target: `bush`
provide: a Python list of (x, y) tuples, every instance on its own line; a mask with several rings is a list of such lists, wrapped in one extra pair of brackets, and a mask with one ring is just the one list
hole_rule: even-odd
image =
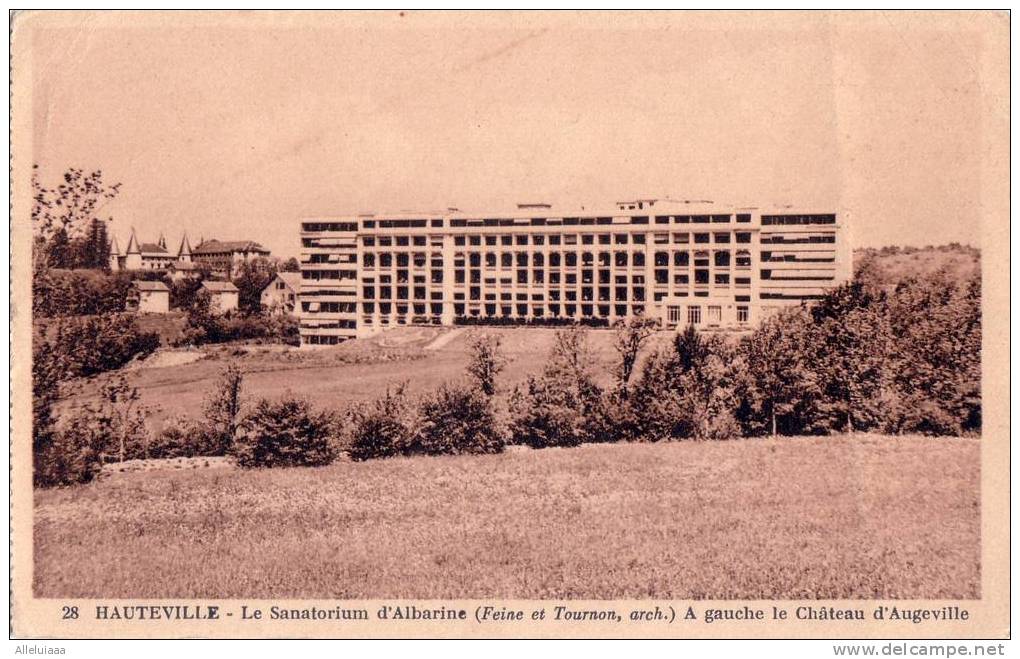
[(76, 270), (42, 269), (35, 272), (33, 276), (33, 316), (38, 317), (77, 316), (120, 312), (124, 311), (127, 298), (131, 288), (131, 277), (127, 275), (114, 275), (95, 270)]
[(540, 377), (529, 377), (524, 393), (517, 389), (511, 397), (512, 432), (514, 441), (535, 448), (578, 446), (585, 438), (585, 419), (576, 404), (576, 400), (566, 387), (550, 378)]
[(330, 447), (332, 428), (331, 420), (327, 415), (313, 412), (307, 402), (291, 398), (276, 402), (261, 400), (247, 417), (242, 430), (234, 441), (230, 451), (240, 467), (247, 468), (304, 466), (315, 466), (329, 464), (334, 457)]
[(501, 452), (505, 444), (504, 438), (500, 436), (490, 400), (481, 390), (461, 385), (450, 385), (444, 384), (434, 393), (424, 396), (419, 406), (420, 427), (414, 439), (404, 452), (408, 454), (419, 453), (429, 455), (452, 454), (484, 454)]
[(52, 331), (54, 336), (50, 344), (57, 353), (52, 357), (59, 361), (65, 379), (90, 376), (119, 368), (136, 357), (149, 355), (159, 347), (160, 343), (157, 333), (142, 332), (134, 316), (118, 314), (106, 314), (92, 317), (72, 317), (56, 320), (54, 329), (42, 328), (44, 334)]
[(187, 324), (177, 345), (195, 345), (219, 343), (240, 340), (255, 340), (276, 343), (281, 342), (291, 345), (299, 345), (299, 324), (296, 318), (283, 314), (249, 313), (239, 313), (229, 312), (223, 316), (210, 310), (210, 297), (205, 291), (199, 291), (192, 302), (187, 315)]
[(224, 453), (218, 436), (210, 431), (208, 426), (182, 416), (176, 416), (167, 420), (159, 431), (145, 442), (137, 452), (142, 459), (163, 459), (220, 455)]
[(404, 453), (414, 439), (416, 423), (416, 417), (405, 393), (405, 388), (402, 384), (392, 392), (388, 389), (382, 397), (370, 403), (359, 406), (352, 411), (348, 443), (348, 453), (353, 460), (363, 460), (389, 457)]
[(46, 442), (36, 447), (34, 454), (34, 484), (40, 487), (80, 484), (92, 481), (101, 470), (103, 454), (111, 437), (112, 429), (108, 417), (97, 417), (91, 409), (83, 408), (72, 417), (63, 429), (51, 433)]
[(541, 376), (529, 378), (524, 392), (517, 390), (511, 400), (511, 424), (515, 441), (537, 448), (557, 446), (573, 446), (586, 441), (605, 441), (611, 438), (612, 430), (605, 427), (606, 417), (602, 391), (595, 381), (590, 369), (594, 356), (588, 344), (586, 332), (576, 326), (556, 332), (556, 341)]

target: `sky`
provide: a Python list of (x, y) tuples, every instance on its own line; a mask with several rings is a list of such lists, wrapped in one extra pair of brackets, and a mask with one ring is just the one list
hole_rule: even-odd
[(108, 180), (122, 183), (121, 194), (104, 208), (122, 245), (133, 226), (141, 240), (154, 242), (161, 231), (174, 247), (185, 230), (191, 239), (257, 240), (281, 257), (299, 254), (299, 218), (360, 212), (454, 207), (480, 211), (513, 208), (516, 202), (545, 202), (564, 207), (595, 206), (629, 198), (707, 199), (737, 205), (789, 204), (807, 210), (837, 210), (850, 216), (854, 246), (941, 244), (954, 241), (979, 245), (982, 35), (957, 25), (900, 15), (764, 14), (431, 14), (388, 12), (370, 15), (295, 14), (107, 15), (27, 16), (13, 38), (27, 39), (31, 76), (32, 153), (44, 183), (55, 184), (65, 168), (101, 169)]

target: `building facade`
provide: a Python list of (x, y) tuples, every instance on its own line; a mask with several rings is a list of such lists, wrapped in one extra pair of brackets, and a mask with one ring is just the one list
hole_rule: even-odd
[(236, 241), (205, 240), (199, 243), (191, 253), (192, 259), (196, 263), (207, 266), (213, 273), (230, 278), (236, 274), (242, 263), (259, 258), (266, 258), (270, 256), (270, 252), (258, 243), (250, 240)]
[(297, 297), (300, 290), (301, 278), (300, 272), (279, 272), (260, 294), (260, 302), (262, 307), (268, 310), (279, 313), (295, 314), (297, 306)]
[(169, 312), (169, 289), (162, 281), (144, 281), (138, 280), (133, 283), (133, 289), (127, 299), (127, 309), (142, 313), (155, 313), (164, 314)]
[(133, 228), (124, 253), (120, 251), (116, 238), (112, 238), (110, 242), (110, 256), (109, 266), (111, 271), (168, 270), (181, 265), (191, 263), (191, 252), (186, 233), (182, 238), (177, 254), (168, 251), (165, 237), (161, 234), (156, 243), (139, 243)]
[(238, 309), (239, 297), (239, 291), (233, 283), (228, 281), (207, 281), (202, 282), (201, 289), (209, 294), (210, 298), (210, 303), (209, 307), (211, 312), (221, 314), (234, 311)]
[(555, 324), (575, 321), (597, 326), (638, 315), (659, 319), (665, 328), (748, 329), (777, 309), (821, 298), (828, 289), (849, 279), (853, 270), (846, 216), (834, 212), (790, 209), (724, 208), (712, 203), (643, 199), (619, 203), (599, 211), (558, 212), (546, 204), (521, 204), (513, 213), (469, 214), (454, 210), (438, 213), (364, 215), (303, 220), (301, 230), (302, 246), (300, 308), (302, 345), (326, 345), (396, 326), (415, 324)]

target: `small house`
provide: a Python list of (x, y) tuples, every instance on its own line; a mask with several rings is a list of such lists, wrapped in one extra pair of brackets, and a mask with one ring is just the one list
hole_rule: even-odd
[(189, 277), (195, 277), (201, 274), (201, 269), (198, 263), (187, 261), (178, 261), (170, 265), (168, 269), (172, 280), (176, 282)]
[(239, 292), (236, 286), (232, 283), (228, 281), (205, 281), (202, 285), (202, 290), (206, 291), (210, 296), (210, 311), (217, 313), (224, 313), (238, 309), (238, 298)]
[(128, 309), (140, 313), (159, 313), (164, 314), (169, 312), (169, 289), (162, 281), (135, 281), (127, 303)]
[(300, 288), (301, 276), (300, 272), (278, 272), (276, 276), (261, 293), (260, 301), (263, 308), (282, 313), (294, 314), (296, 308), (297, 298)]

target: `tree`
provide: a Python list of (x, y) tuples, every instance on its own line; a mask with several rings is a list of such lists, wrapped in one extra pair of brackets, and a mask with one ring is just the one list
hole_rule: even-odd
[(370, 459), (391, 457), (405, 452), (414, 440), (419, 421), (406, 393), (406, 384), (400, 384), (392, 392), (388, 386), (384, 395), (371, 402), (360, 405), (352, 411), (349, 428), (349, 454), (352, 460), (359, 461)]
[(290, 257), (280, 265), (279, 270), (281, 272), (300, 272), (300, 265), (298, 261), (295, 257)]
[(412, 442), (405, 451), (410, 454), (438, 455), (442, 454), (497, 453), (504, 449), (504, 441), (498, 431), (490, 397), (474, 387), (460, 385), (442, 384), (435, 392), (424, 395), (419, 404), (419, 426)]
[(622, 398), (627, 398), (627, 387), (632, 375), (638, 357), (643, 346), (658, 327), (658, 322), (651, 318), (635, 317), (628, 321), (618, 320), (614, 326), (616, 331), (614, 343), (614, 347), (621, 359), (616, 370), (617, 386)]
[(886, 305), (886, 293), (855, 280), (829, 292), (811, 311), (813, 318), (812, 336), (809, 342), (813, 349), (810, 358), (819, 377), (819, 383), (823, 395), (819, 405), (819, 412), (829, 429), (840, 431), (870, 430), (882, 428), (891, 408), (899, 403), (891, 397), (895, 394), (891, 376), (892, 335)]
[(206, 400), (204, 414), (211, 439), (210, 444), (215, 447), (216, 454), (222, 455), (228, 452), (238, 434), (242, 419), (243, 403), (243, 371), (235, 364), (230, 364), (222, 371), (220, 379), (210, 397)]
[(802, 309), (796, 308), (766, 319), (740, 346), (744, 358), (743, 399), (750, 408), (749, 429), (753, 435), (763, 430), (774, 436), (778, 434), (797, 434), (807, 430), (812, 420), (813, 404), (819, 393), (817, 381), (808, 361), (810, 342), (809, 318)]
[(47, 267), (69, 268), (83, 267), (81, 255), (75, 254), (71, 247), (72, 242), (85, 238), (95, 222), (111, 222), (112, 218), (100, 218), (99, 214), (107, 203), (119, 194), (121, 183), (110, 184), (105, 181), (101, 169), (87, 174), (82, 169), (70, 168), (63, 174), (62, 183), (52, 188), (44, 187), (38, 178), (38, 165), (35, 164), (32, 175), (33, 199), (31, 215), (34, 233), (36, 237), (34, 259), (36, 270)]
[(739, 406), (736, 375), (743, 369), (743, 359), (718, 336), (705, 337), (689, 325), (684, 331), (676, 335), (670, 349), (657, 351), (649, 357), (628, 401), (635, 423), (634, 434), (653, 441), (666, 438), (721, 439), (739, 435), (740, 429), (734, 414)]
[(892, 363), (893, 380), (901, 404), (889, 430), (935, 434), (955, 434), (980, 429), (981, 333), (980, 277), (976, 275), (962, 282), (944, 268), (923, 279), (910, 278), (900, 283), (888, 300), (889, 320), (896, 349), (889, 357)]
[(100, 419), (100, 427), (107, 428), (109, 432), (118, 442), (118, 461), (124, 462), (129, 441), (145, 434), (144, 419), (148, 410), (137, 407), (140, 397), (137, 388), (129, 385), (123, 374), (115, 374), (100, 386), (100, 398), (103, 405), (97, 410), (93, 410), (95, 418)]
[(230, 450), (238, 465), (243, 468), (304, 466), (316, 466), (329, 464), (334, 458), (330, 445), (333, 423), (329, 415), (315, 412), (306, 401), (289, 397), (277, 402), (262, 399), (255, 405), (246, 422), (243, 430), (231, 445)]
[(105, 270), (109, 270), (110, 246), (106, 223), (94, 217), (90, 224), (87, 237), (85, 238), (81, 247), (81, 267)]
[(60, 383), (62, 370), (59, 360), (59, 353), (48, 337), (46, 324), (41, 324), (34, 333), (32, 346), (33, 350), (32, 369), (32, 393), (33, 413), (32, 428), (34, 467), (34, 480), (37, 485), (47, 484), (45, 461), (49, 455), (55, 436), (53, 408), (60, 396)]
[(603, 392), (594, 379), (590, 365), (595, 360), (587, 341), (587, 332), (576, 326), (556, 332), (554, 345), (541, 376), (529, 378), (524, 391), (516, 390), (511, 400), (514, 434), (518, 440), (535, 448), (554, 446), (572, 446), (586, 441), (607, 440)]
[(483, 393), (490, 397), (494, 395), (496, 388), (495, 381), (497, 376), (505, 367), (506, 361), (501, 351), (501, 337), (497, 335), (488, 335), (478, 334), (469, 341), (470, 360), (467, 369), (468, 374), (475, 380)]
[(277, 265), (274, 260), (262, 257), (242, 262), (237, 267), (237, 273), (233, 280), (234, 285), (238, 288), (238, 307), (242, 312), (250, 314), (261, 312), (261, 293), (275, 278), (277, 271)]

